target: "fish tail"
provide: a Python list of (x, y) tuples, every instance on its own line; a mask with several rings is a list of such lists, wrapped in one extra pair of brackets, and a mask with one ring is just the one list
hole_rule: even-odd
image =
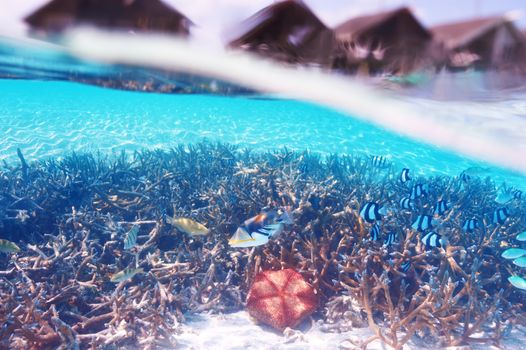
[(293, 213), (292, 215), (291, 207), (284, 207), (280, 209), (282, 209), (283, 213), (279, 216), (278, 221), (284, 224), (294, 224)]

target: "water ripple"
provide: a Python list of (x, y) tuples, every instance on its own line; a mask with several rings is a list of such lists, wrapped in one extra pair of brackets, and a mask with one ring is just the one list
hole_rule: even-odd
[[(0, 161), (17, 162), (16, 148), (21, 148), (29, 161), (59, 155), (74, 151), (98, 150), (109, 153), (141, 149), (169, 148), (181, 143), (195, 143), (204, 139), (232, 143), (257, 150), (266, 150), (284, 147), (296, 150), (310, 149), (323, 154), (337, 153), (371, 155), (375, 154), (390, 155), (397, 166), (411, 167), (416, 173), (456, 175), (466, 168), (481, 164), (459, 155), (413, 141), (367, 123), (325, 108), (301, 102), (282, 100), (264, 100), (203, 96), (165, 95), (127, 92), (103, 89), (75, 84), (55, 82), (2, 80), (0, 84), (0, 135)], [(491, 105), (488, 111), (493, 129), (499, 130), (499, 124), (506, 120), (506, 115), (523, 112), (526, 104), (515, 102), (511, 104)], [(525, 183), (524, 177), (497, 168), (493, 173), (499, 179)], [(414, 100), (415, 104), (425, 105), (423, 100)], [(524, 134), (526, 130), (515, 130)]]

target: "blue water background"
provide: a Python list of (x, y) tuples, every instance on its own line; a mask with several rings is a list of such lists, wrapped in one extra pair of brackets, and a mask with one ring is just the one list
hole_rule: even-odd
[[(410, 167), (416, 175), (448, 175), (455, 176), (465, 169), (474, 166), (490, 166), (456, 154), (414, 141), (330, 109), (301, 101), (242, 97), (222, 97), (207, 95), (174, 95), (121, 91), (68, 82), (19, 80), (0, 80), (0, 135), (0, 159), (11, 163), (17, 161), (16, 148), (20, 147), (29, 161), (53, 156), (60, 157), (72, 151), (80, 152), (99, 151), (110, 153), (143, 149), (168, 148), (181, 144), (195, 143), (203, 140), (227, 142), (258, 151), (272, 150), (284, 147), (295, 150), (308, 150), (326, 155), (331, 153), (350, 154), (363, 156), (376, 155), (390, 156), (396, 167)], [(483, 176), (492, 176), (497, 183), (503, 181), (524, 188), (526, 184), (526, 178), (520, 174), (494, 167)]]

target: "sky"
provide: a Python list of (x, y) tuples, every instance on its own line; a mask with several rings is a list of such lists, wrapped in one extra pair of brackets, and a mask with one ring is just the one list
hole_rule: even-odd
[[(479, 16), (484, 16), (507, 13), (511, 11), (519, 18), (515, 24), (520, 28), (526, 28), (526, 0), (303, 0), (328, 26), (334, 26), (354, 16), (393, 8), (404, 5), (410, 7), (421, 22), (427, 26)], [(163, 0), (175, 7), (189, 17), (196, 25), (193, 32), (194, 37), (201, 41), (218, 44), (227, 40), (235, 25), (260, 9), (274, 2), (274, 0)], [(49, 0), (0, 0), (0, 35), (18, 36), (26, 30), (21, 19)]]

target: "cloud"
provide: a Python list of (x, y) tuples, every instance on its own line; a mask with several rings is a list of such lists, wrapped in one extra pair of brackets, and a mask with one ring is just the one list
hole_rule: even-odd
[(17, 36), (22, 35), (25, 31), (26, 27), (22, 20), (22, 19), (33, 11), (47, 2), (47, 0), (26, 0), (22, 1), (18, 0), (0, 0), (0, 35)]
[(273, 0), (252, 0), (248, 1), (230, 0), (194, 0), (190, 1), (186, 0), (164, 0), (168, 3), (172, 5), (191, 19), (196, 25), (192, 32), (195, 40), (205, 42), (210, 45), (222, 45), (225, 38), (226, 32), (240, 22), (264, 7), (272, 4)]

